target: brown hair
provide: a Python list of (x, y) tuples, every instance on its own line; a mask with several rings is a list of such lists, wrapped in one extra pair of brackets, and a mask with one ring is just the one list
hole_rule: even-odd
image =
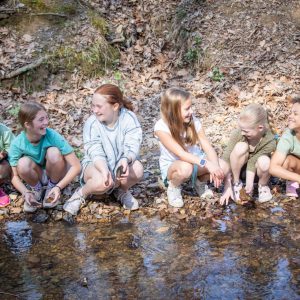
[(292, 104), (296, 104), (296, 103), (300, 104), (300, 95), (295, 95), (291, 97), (290, 101)]
[(124, 107), (132, 111), (133, 111), (133, 106), (131, 102), (124, 97), (121, 91), (118, 86), (111, 84), (104, 84), (102, 85), (96, 89), (95, 94), (100, 94), (103, 96), (107, 97), (107, 101), (111, 104), (119, 103), (120, 107)]
[(270, 108), (268, 107), (265, 109), (261, 104), (253, 103), (245, 107), (241, 113), (239, 117), (239, 120), (248, 122), (249, 126), (259, 125), (262, 125), (266, 127), (266, 128), (270, 128), (273, 133), (277, 133), (274, 122), (274, 118)]
[(198, 136), (194, 124), (193, 117), (188, 124), (184, 124), (183, 119), (181, 113), (181, 107), (182, 103), (183, 103), (191, 98), (190, 93), (186, 91), (179, 88), (174, 87), (168, 89), (162, 94), (161, 99), (161, 111), (162, 117), (167, 124), (170, 130), (172, 136), (179, 145), (186, 149), (185, 144), (190, 145), (195, 145), (198, 140)]
[(39, 111), (43, 110), (46, 111), (45, 107), (41, 104), (36, 102), (31, 101), (21, 105), (18, 115), (18, 118), (19, 122), (23, 128), (24, 130), (25, 126), (24, 126), (26, 122), (31, 123), (34, 119)]

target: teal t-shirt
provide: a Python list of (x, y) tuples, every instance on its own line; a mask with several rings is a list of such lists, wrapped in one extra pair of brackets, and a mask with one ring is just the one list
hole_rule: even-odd
[(14, 136), (10, 129), (6, 126), (4, 124), (0, 123), (0, 151), (4, 151), (8, 152), (11, 143), (14, 138)]
[(299, 158), (300, 158), (300, 142), (297, 138), (295, 134), (292, 130), (288, 129), (287, 129), (280, 138), (280, 139), (277, 146), (277, 151), (286, 155), (292, 154), (293, 155)]
[(46, 163), (45, 158), (46, 152), (49, 147), (55, 147), (59, 149), (62, 155), (66, 155), (74, 151), (73, 149), (63, 137), (53, 129), (47, 128), (46, 130), (46, 134), (43, 136), (38, 144), (34, 145), (30, 143), (24, 131), (21, 132), (12, 142), (9, 151), (9, 162), (12, 167), (17, 166), (18, 162), (21, 157), (26, 156), (33, 160), (36, 163), (43, 167), (44, 167)]

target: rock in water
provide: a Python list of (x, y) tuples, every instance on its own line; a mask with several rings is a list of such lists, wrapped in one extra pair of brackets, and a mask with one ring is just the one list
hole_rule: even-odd
[(36, 223), (44, 223), (48, 220), (49, 216), (46, 212), (47, 211), (41, 210), (40, 210), (32, 217), (32, 221)]
[(63, 217), (62, 219), (69, 225), (74, 225), (75, 223), (75, 221), (73, 215), (67, 212)]

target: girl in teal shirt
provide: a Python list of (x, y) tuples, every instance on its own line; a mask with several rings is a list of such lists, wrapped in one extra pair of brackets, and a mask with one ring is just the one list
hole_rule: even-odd
[[(24, 200), (24, 212), (33, 212), (39, 207), (50, 208), (56, 206), (60, 197), (61, 190), (69, 184), (80, 172), (80, 163), (75, 154), (72, 148), (64, 138), (53, 129), (48, 128), (49, 119), (46, 111), (43, 105), (35, 102), (27, 102), (21, 106), (18, 117), (20, 123), (24, 130), (15, 138), (11, 144), (9, 152), (9, 162), (12, 168), (13, 175), (12, 182), (16, 189), (22, 193)], [(42, 200), (43, 185), (47, 186), (44, 198)]]
[[(10, 144), (14, 137), (14, 136), (11, 131), (8, 127), (1, 123), (0, 124), (0, 185), (2, 185), (6, 180), (10, 179), (11, 173), (11, 169), (9, 164), (7, 160), (7, 157)], [(4, 207), (10, 204), (10, 199), (8, 195), (4, 192), (4, 191), (0, 186), (0, 207)]]

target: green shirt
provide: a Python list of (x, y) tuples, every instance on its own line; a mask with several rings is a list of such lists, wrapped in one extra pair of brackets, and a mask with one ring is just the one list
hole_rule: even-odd
[(286, 155), (292, 154), (299, 158), (300, 158), (300, 142), (296, 136), (294, 131), (290, 130), (291, 129), (286, 129), (280, 139), (277, 146), (277, 151)]
[[(250, 171), (255, 172), (256, 168), (255, 166), (257, 161), (259, 157), (264, 155), (269, 156), (271, 156), (272, 152), (274, 152), (276, 148), (276, 141), (274, 135), (271, 131), (272, 130), (267, 130), (266, 132), (260, 141), (256, 146), (253, 152), (249, 152), (249, 156), (247, 164), (247, 170)], [(247, 139), (241, 134), (241, 130), (237, 129), (233, 131), (233, 132), (223, 155), (223, 159), (229, 163), (230, 163), (230, 155), (233, 149), (238, 142), (244, 142), (248, 143)]]
[(18, 162), (21, 157), (26, 156), (33, 160), (34, 162), (43, 167), (44, 167), (46, 163), (45, 158), (47, 149), (51, 147), (55, 147), (59, 149), (62, 155), (66, 155), (74, 151), (73, 149), (63, 137), (53, 129), (47, 128), (46, 133), (41, 139), (37, 145), (31, 144), (27, 138), (26, 134), (23, 130), (12, 142), (9, 151), (9, 161), (10, 165), (14, 167), (17, 166)]
[(14, 136), (10, 129), (6, 126), (4, 124), (0, 123), (0, 151), (4, 151), (8, 152), (9, 148), (11, 143), (14, 138)]

